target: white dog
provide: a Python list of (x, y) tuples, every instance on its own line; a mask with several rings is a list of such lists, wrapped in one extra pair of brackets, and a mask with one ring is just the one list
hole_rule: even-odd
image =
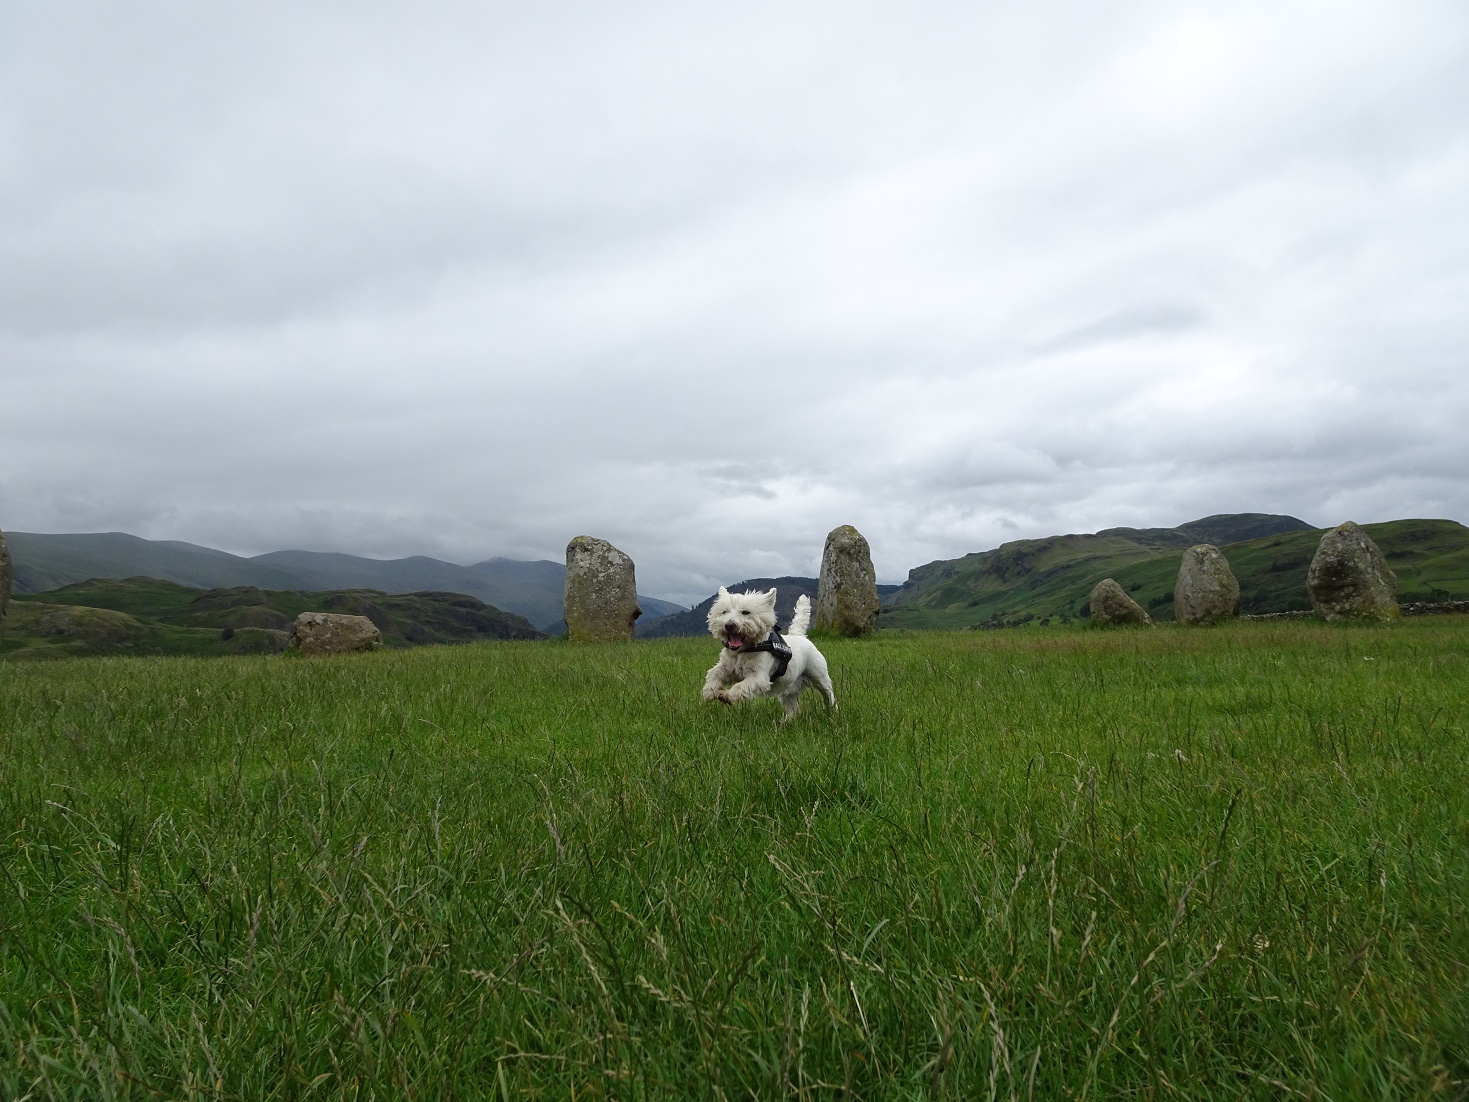
[(724, 646), (718, 663), (708, 671), (702, 693), (704, 700), (731, 704), (765, 695), (775, 695), (785, 707), (785, 720), (797, 714), (801, 689), (812, 685), (820, 691), (829, 709), (837, 706), (825, 658), (805, 634), (810, 620), (810, 600), (803, 594), (797, 600), (793, 620), (784, 640), (776, 630), (776, 590), (731, 594), (722, 586), (707, 618), (710, 631)]

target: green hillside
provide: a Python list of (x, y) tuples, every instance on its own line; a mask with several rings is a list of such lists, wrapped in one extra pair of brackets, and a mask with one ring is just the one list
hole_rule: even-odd
[(498, 639), (544, 639), (528, 621), (463, 594), (436, 592), (390, 595), (372, 589), (318, 592), (268, 591), (248, 586), (203, 591), (156, 579), (139, 577), (119, 580), (93, 580), (34, 595), (17, 594), (12, 603), (0, 656), (20, 660), (118, 654), (199, 656), (278, 652), (285, 647), (292, 622), (303, 611), (323, 611), (368, 616), (382, 632), (387, 647), (401, 647)]
[[(1023, 623), (1070, 620), (1085, 616), (1088, 593), (1099, 580), (1112, 576), (1158, 619), (1172, 619), (1172, 594), (1183, 550), (1200, 541), (1220, 544), (1241, 584), (1243, 613), (1259, 613), (1310, 609), (1304, 577), (1322, 532), (1313, 529), (1280, 531), (1239, 541), (1228, 541), (1229, 525), (1214, 524), (1215, 540), (1200, 540), (1207, 522), (1194, 522), (1175, 529), (1114, 529), (1092, 535), (1071, 535), (1011, 542), (993, 551), (928, 564), (911, 572), (908, 582), (887, 601), (880, 621), (884, 628), (947, 628), (1012, 626)], [(1400, 601), (1432, 601), (1469, 598), (1469, 528), (1448, 520), (1403, 520), (1365, 526), (1398, 576)]]

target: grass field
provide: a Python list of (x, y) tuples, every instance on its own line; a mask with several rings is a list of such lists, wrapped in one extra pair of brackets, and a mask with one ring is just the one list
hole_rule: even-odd
[(771, 701), (732, 710), (697, 700), (710, 642), (673, 640), (600, 648), (505, 642), (334, 658), (91, 659), (0, 667), (0, 1098), (448, 1098), (1465, 1098), (1469, 1081), (1469, 619), (1441, 616), (1374, 628), (1278, 623), (1111, 633), (1062, 628), (827, 641), (842, 710), (829, 717), (814, 699), (784, 728)]

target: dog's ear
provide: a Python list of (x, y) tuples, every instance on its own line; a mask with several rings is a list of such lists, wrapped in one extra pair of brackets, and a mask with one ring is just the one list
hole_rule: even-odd
[(718, 597), (723, 598), (729, 597), (729, 593), (725, 587), (721, 585), (718, 590)]
[(764, 597), (773, 608), (776, 604), (778, 592), (777, 588), (773, 587), (763, 595)]

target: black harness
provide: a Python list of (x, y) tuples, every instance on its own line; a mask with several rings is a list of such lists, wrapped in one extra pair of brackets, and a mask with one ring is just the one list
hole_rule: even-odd
[[(772, 654), (775, 660), (775, 668), (771, 677), (772, 683), (785, 675), (793, 656), (792, 650), (779, 633), (773, 629), (766, 640), (760, 644), (739, 648), (735, 653), (763, 652)], [(735, 649), (729, 648), (726, 642), (726, 649)]]

